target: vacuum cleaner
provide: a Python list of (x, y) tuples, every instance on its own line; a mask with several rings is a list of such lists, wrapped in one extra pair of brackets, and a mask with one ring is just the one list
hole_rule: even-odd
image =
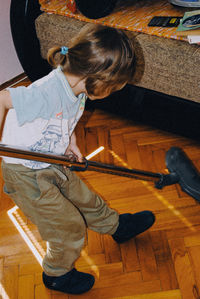
[(186, 154), (181, 148), (177, 147), (172, 147), (167, 151), (166, 156), (166, 165), (168, 169), (169, 173), (167, 174), (157, 173), (135, 169), (131, 169), (113, 165), (92, 161), (85, 159), (82, 163), (70, 159), (66, 156), (61, 156), (49, 153), (38, 152), (34, 152), (26, 149), (16, 148), (4, 144), (0, 144), (0, 156), (5, 156), (14, 158), (31, 160), (48, 163), (55, 164), (63, 165), (67, 167), (72, 171), (94, 171), (133, 178), (141, 180), (153, 181), (156, 189), (161, 189), (166, 186), (178, 183), (180, 185), (182, 190), (199, 202), (200, 202), (200, 173)]

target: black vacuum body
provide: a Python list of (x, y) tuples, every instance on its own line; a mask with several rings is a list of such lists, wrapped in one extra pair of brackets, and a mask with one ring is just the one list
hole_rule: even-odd
[(191, 161), (184, 152), (180, 148), (176, 147), (172, 147), (167, 153), (166, 156), (166, 163), (167, 167), (171, 174), (176, 174), (178, 181), (179, 185), (180, 185), (182, 190), (191, 196), (198, 201), (200, 201), (200, 174), (199, 172)]

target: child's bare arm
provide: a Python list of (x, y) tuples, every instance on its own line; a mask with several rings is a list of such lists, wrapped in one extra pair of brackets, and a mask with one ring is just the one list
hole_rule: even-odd
[(11, 97), (9, 91), (5, 90), (1, 91), (0, 92), (0, 127), (2, 130), (2, 126), (5, 114), (7, 110), (13, 108)]

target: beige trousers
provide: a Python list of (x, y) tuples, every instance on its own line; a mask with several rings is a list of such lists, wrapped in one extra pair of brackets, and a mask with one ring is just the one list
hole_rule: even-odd
[(92, 230), (104, 234), (113, 234), (116, 230), (118, 225), (119, 217), (117, 212), (107, 206), (107, 204), (97, 195), (93, 192), (82, 182), (76, 174), (67, 169), (65, 169), (61, 166), (51, 166), (47, 168), (39, 170), (33, 170), (18, 164), (7, 164), (2, 161), (2, 171), (5, 183), (4, 190), (11, 197), (15, 203), (32, 222), (36, 224), (43, 240), (48, 241), (47, 252), (43, 261), (43, 268), (46, 274), (52, 276), (59, 276), (64, 274), (72, 269), (76, 260), (80, 255), (81, 250), (84, 245), (85, 235), (87, 227)]

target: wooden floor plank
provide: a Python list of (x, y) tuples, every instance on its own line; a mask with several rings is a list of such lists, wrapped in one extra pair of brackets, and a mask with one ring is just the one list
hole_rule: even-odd
[(18, 299), (25, 299), (29, 298), (30, 299), (34, 299), (34, 275), (27, 275), (23, 276), (20, 276), (19, 278), (18, 295)]
[(137, 252), (136, 243), (134, 238), (133, 240), (129, 240), (129, 241), (120, 245), (121, 249), (122, 259), (124, 270), (125, 272), (129, 272), (140, 271), (141, 269), (141, 268)]
[(167, 291), (161, 292), (151, 293), (140, 295), (136, 295), (129, 297), (131, 296), (119, 297), (115, 298), (118, 299), (150, 299), (182, 299), (181, 295), (180, 290), (173, 290), (171, 291)]
[(171, 250), (174, 263), (175, 269), (177, 276), (177, 278), (182, 296), (183, 299), (189, 298), (193, 299), (197, 298), (197, 294), (199, 294), (199, 290), (196, 282), (194, 276), (188, 253), (184, 245), (184, 240), (180, 238), (178, 239), (170, 240), (169, 242)]
[(167, 234), (163, 231), (154, 231), (150, 233), (154, 252), (156, 260), (158, 272), (159, 272), (159, 277), (161, 282), (162, 290), (170, 290), (177, 289), (179, 288), (176, 276), (175, 270), (169, 245), (166, 235)]
[(121, 262), (122, 258), (121, 255), (120, 248), (119, 244), (118, 244), (114, 241), (110, 235), (103, 235), (103, 244), (105, 252), (105, 257), (106, 263), (112, 263)]
[(14, 299), (18, 297), (18, 287), (19, 275), (19, 271), (18, 266), (10, 266), (8, 267), (4, 267), (3, 270), (3, 276), (2, 285), (9, 299)]
[(158, 273), (156, 261), (152, 246), (152, 244), (150, 241), (150, 237), (149, 232), (145, 232), (142, 234), (137, 236), (136, 239), (136, 245), (138, 250), (138, 254), (140, 262), (141, 268), (141, 272), (143, 280), (144, 281), (158, 280)]
[[(115, 281), (115, 286), (103, 288), (94, 288), (87, 293), (81, 295), (81, 298), (86, 299), (90, 299), (94, 298), (101, 299), (109, 299), (116, 298), (120, 296), (132, 296), (136, 294), (146, 293), (146, 294), (160, 291), (160, 284), (159, 280), (153, 280), (155, 281), (142, 282), (136, 281), (138, 282), (134, 283), (130, 280), (129, 284), (120, 285), (120, 287)], [(68, 297), (71, 299), (76, 299), (80, 298), (80, 296), (72, 295)]]
[(200, 246), (191, 246), (193, 247), (189, 247), (188, 251), (189, 251), (190, 260), (192, 261), (191, 264), (193, 271), (195, 280), (197, 284), (198, 294), (200, 299), (199, 289), (200, 291), (200, 270), (199, 272), (200, 266), (200, 256), (199, 254), (200, 250)]
[(35, 288), (35, 299), (50, 299), (52, 298), (51, 293), (51, 291), (45, 288), (46, 287), (42, 284), (38, 285)]

